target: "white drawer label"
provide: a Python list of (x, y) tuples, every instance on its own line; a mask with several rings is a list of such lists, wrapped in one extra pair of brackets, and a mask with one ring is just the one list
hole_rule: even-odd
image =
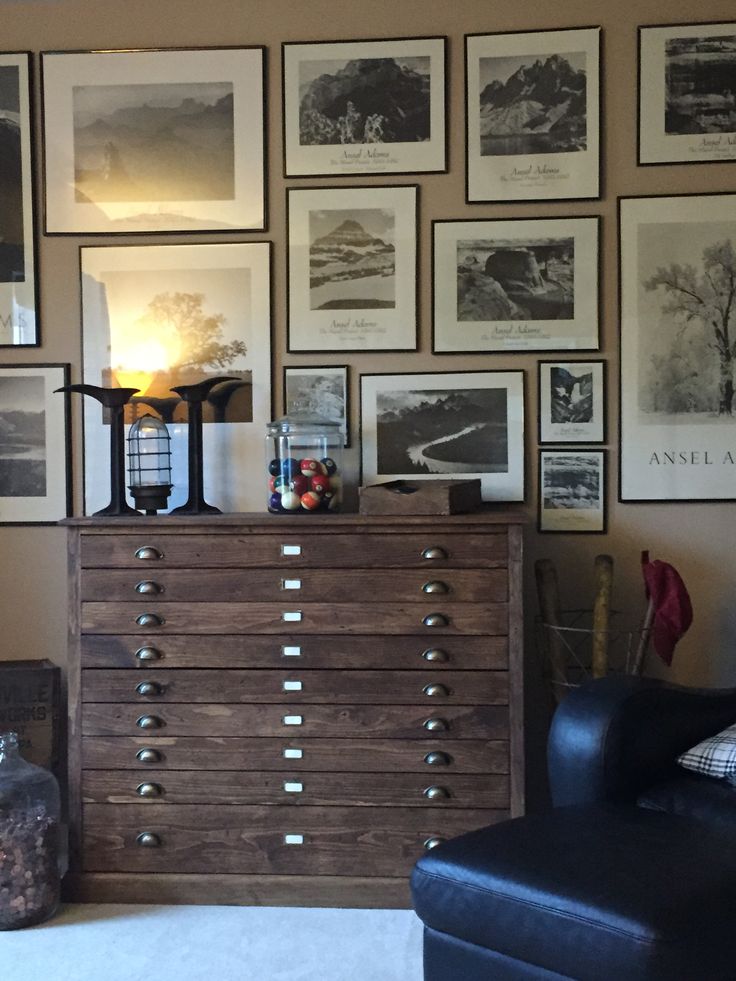
[(282, 646), (281, 650), (282, 656), (289, 657), (300, 657), (302, 652), (301, 646)]
[(283, 717), (282, 721), (284, 725), (291, 726), (301, 726), (303, 723), (303, 716), (299, 715), (288, 715)]
[(302, 691), (303, 686), (301, 681), (287, 681), (289, 680), (283, 682), (282, 690), (285, 692), (297, 692)]
[(281, 583), (282, 589), (287, 590), (300, 590), (302, 585), (301, 579), (282, 579)]
[(285, 544), (281, 546), (281, 554), (284, 556), (296, 556), (301, 555), (301, 546), (297, 545), (285, 545)]
[(303, 784), (300, 782), (284, 782), (283, 787), (284, 791), (288, 793), (301, 793), (303, 790)]
[(302, 611), (284, 611), (282, 614), (282, 620), (285, 622), (300, 622), (302, 619)]
[(304, 836), (300, 834), (285, 834), (284, 837), (284, 843), (288, 845), (302, 845), (304, 842)]
[(282, 753), (283, 758), (288, 759), (303, 759), (303, 750), (296, 748), (285, 748)]

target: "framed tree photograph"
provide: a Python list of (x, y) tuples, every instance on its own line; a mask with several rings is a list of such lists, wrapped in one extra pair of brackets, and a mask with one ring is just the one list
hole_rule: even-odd
[(265, 226), (265, 123), (264, 94), (265, 48), (247, 47), (41, 53), (44, 140), (45, 230), (47, 234), (88, 234), (264, 230)]
[(361, 469), (363, 485), (396, 479), (415, 480), (442, 478), (480, 478), (482, 498), (487, 501), (524, 501), (524, 371), (471, 371), (406, 374), (365, 374), (361, 376)]
[(446, 121), (446, 39), (442, 37), (291, 43), (282, 44), (284, 147), (284, 172), (286, 177), (315, 176), (329, 177), (392, 173), (443, 172), (447, 171)]
[(601, 28), (593, 27), (576, 29), (465, 35), (467, 202), (589, 199), (600, 197), (600, 172)]
[(560, 450), (539, 450), (539, 513), (538, 532), (587, 533), (606, 533), (606, 451)]
[(736, 339), (736, 194), (621, 198), (619, 203), (620, 235), (621, 345), (621, 445), (620, 496), (622, 501), (723, 501), (736, 499), (736, 449), (734, 435), (734, 343)]
[(288, 351), (293, 352), (339, 352), (417, 350), (417, 185), (402, 186), (291, 188), (287, 192), (288, 238), (287, 297), (288, 309)]
[(284, 413), (288, 415), (299, 414), (336, 423), (340, 426), (345, 448), (350, 446), (348, 369), (348, 365), (314, 366), (296, 366), (288, 365), (283, 368)]
[[(96, 385), (139, 389), (125, 408), (126, 427), (147, 413), (166, 423), (171, 439), (173, 489), (168, 504), (170, 510), (186, 502), (188, 493), (187, 406), (171, 388), (223, 376), (232, 380), (214, 386), (203, 406), (203, 469), (205, 497), (225, 512), (261, 510), (264, 495), (262, 465), (264, 432), (272, 415), (270, 333), (270, 242), (216, 244), (81, 247), (83, 367), (83, 382)], [(85, 513), (91, 514), (107, 503), (109, 476), (109, 424), (98, 401), (84, 399)]]
[(639, 28), (639, 164), (692, 163), (734, 161), (736, 155), (736, 21), (731, 22), (645, 26)]
[(37, 319), (38, 293), (36, 280), (30, 84), (31, 54), (24, 53), (0, 53), (0, 347), (38, 346), (40, 342)]
[(579, 442), (592, 444), (605, 442), (606, 417), (605, 374), (606, 363), (602, 360), (588, 361), (540, 361), (538, 365), (539, 399), (539, 443), (571, 443)]
[(477, 353), (502, 351), (597, 350), (599, 346), (599, 217), (487, 220), (433, 221), (433, 351), (437, 353)]
[(67, 393), (55, 393), (57, 389), (70, 383), (70, 364), (17, 364), (12, 366), (0, 366), (0, 524), (53, 524), (70, 515), (71, 509), (70, 426), (69, 397)]

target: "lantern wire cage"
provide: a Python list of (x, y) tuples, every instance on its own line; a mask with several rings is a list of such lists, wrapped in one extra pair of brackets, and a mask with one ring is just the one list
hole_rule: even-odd
[(171, 457), (170, 438), (166, 425), (157, 418), (147, 413), (135, 422), (130, 428), (127, 439), (129, 487), (138, 508), (145, 510), (147, 514), (155, 514), (158, 510), (165, 508), (172, 485), (171, 480)]

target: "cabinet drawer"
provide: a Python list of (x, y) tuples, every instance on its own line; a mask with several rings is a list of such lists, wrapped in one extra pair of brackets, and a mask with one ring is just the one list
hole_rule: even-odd
[(509, 781), (506, 775), (467, 775), (449, 774), (318, 772), (221, 771), (172, 771), (152, 770), (143, 776), (127, 770), (117, 771), (92, 770), (83, 773), (83, 802), (90, 803), (138, 804), (143, 801), (149, 807), (156, 803), (172, 804), (273, 805), (298, 806), (321, 805), (393, 806), (443, 808), (507, 808), (509, 804)]
[(164, 568), (148, 570), (130, 569), (84, 569), (81, 579), (81, 600), (86, 601), (131, 601), (154, 604), (164, 599), (168, 602), (217, 601), (279, 602), (297, 600), (304, 602), (330, 601), (334, 603), (349, 602), (424, 601), (429, 596), (446, 598), (460, 602), (506, 602), (508, 595), (508, 577), (505, 569), (445, 569), (436, 575), (421, 569), (345, 569), (312, 569), (301, 567), (293, 570), (273, 569), (180, 569)]
[(145, 670), (157, 666), (169, 668), (281, 668), (294, 665), (306, 668), (333, 669), (368, 669), (378, 667), (401, 670), (499, 670), (508, 666), (508, 638), (504, 636), (443, 636), (439, 643), (425, 636), (343, 636), (331, 635), (308, 637), (289, 635), (156, 635), (150, 633), (114, 635), (86, 634), (81, 637), (81, 667), (137, 667)]
[(156, 735), (152, 738), (142, 736), (95, 736), (82, 739), (82, 766), (86, 769), (130, 769), (142, 780), (152, 770), (259, 770), (303, 772), (350, 770), (354, 772), (413, 772), (438, 775), (439, 780), (446, 773), (504, 774), (509, 772), (509, 745), (505, 740), (405, 739), (341, 739), (253, 737), (175, 737)]
[(159, 734), (169, 736), (239, 736), (253, 734), (294, 738), (304, 736), (344, 738), (384, 737), (410, 739), (508, 739), (508, 710), (506, 706), (350, 705), (329, 706), (286, 703), (270, 705), (182, 704), (141, 705), (87, 703), (82, 710), (82, 735), (146, 735), (153, 739)]
[(84, 701), (113, 703), (138, 701), (144, 711), (166, 703), (234, 703), (281, 702), (288, 698), (291, 704), (334, 703), (379, 704), (426, 703), (428, 707), (447, 704), (506, 704), (508, 700), (508, 672), (446, 672), (439, 674), (395, 671), (263, 670), (164, 670), (152, 668), (144, 673), (117, 669), (89, 669), (82, 672), (82, 696)]
[[(187, 871), (191, 873), (240, 873), (400, 875), (408, 874), (430, 839), (447, 838), (508, 818), (507, 809), (443, 809), (423, 808), (230, 806), (202, 805), (128, 805), (86, 804), (83, 810), (83, 871), (144, 872)], [(143, 832), (154, 836), (155, 847), (143, 847), (137, 840)]]
[(272, 567), (281, 569), (318, 568), (413, 567), (431, 569), (448, 567), (504, 567), (508, 561), (507, 530), (502, 528), (475, 533), (435, 533), (430, 525), (420, 533), (368, 533), (368, 526), (357, 526), (351, 534), (324, 529), (296, 530), (284, 528), (282, 532), (263, 534), (240, 533), (197, 535), (169, 534), (144, 531), (130, 535), (81, 535), (81, 562), (83, 568), (111, 567), (142, 569), (147, 578), (151, 570), (170, 567), (200, 568), (217, 567), (223, 568)]
[(483, 604), (455, 603), (440, 597), (413, 604), (389, 603), (373, 605), (366, 603), (301, 603), (297, 598), (279, 603), (177, 603), (159, 602), (155, 604), (112, 602), (88, 602), (82, 604), (82, 631), (86, 633), (130, 633), (138, 629), (149, 634), (183, 633), (206, 634), (261, 633), (281, 633), (288, 629), (296, 634), (357, 633), (397, 634), (418, 633), (429, 637), (447, 634), (505, 634), (508, 630), (508, 608), (506, 604)]

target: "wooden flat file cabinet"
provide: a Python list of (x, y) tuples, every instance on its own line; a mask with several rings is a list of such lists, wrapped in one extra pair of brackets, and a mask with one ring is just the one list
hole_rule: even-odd
[(72, 587), (69, 697), (71, 866), (66, 895), (76, 900), (294, 905), (409, 906), (408, 873), (422, 852), (444, 838), (523, 812), (523, 791), (520, 519), (508, 514), (481, 513), (439, 518), (415, 517), (223, 515), (202, 517), (68, 520)]

